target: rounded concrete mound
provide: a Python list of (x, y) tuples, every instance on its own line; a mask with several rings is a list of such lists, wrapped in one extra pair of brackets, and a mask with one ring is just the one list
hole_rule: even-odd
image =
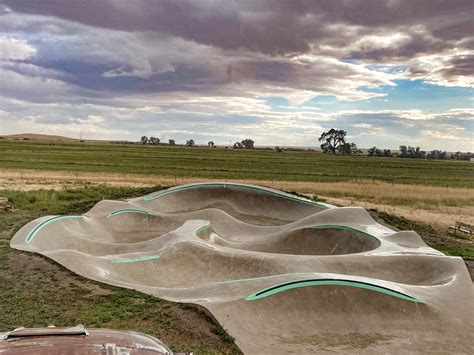
[(470, 352), (474, 346), (470, 334), (474, 320), (472, 282), (461, 258), (447, 256), (427, 246), (414, 231), (395, 231), (378, 224), (364, 209), (356, 207), (339, 208), (269, 188), (252, 185), (228, 183), (204, 183), (180, 186), (160, 191), (143, 197), (122, 201), (101, 201), (84, 215), (48, 216), (30, 222), (17, 232), (11, 242), (12, 247), (45, 255), (78, 274), (97, 281), (134, 289), (173, 301), (194, 303), (206, 306), (235, 339), (237, 344), (245, 353), (301, 353), (339, 351), (356, 352), (425, 352), (429, 349), (444, 352)]

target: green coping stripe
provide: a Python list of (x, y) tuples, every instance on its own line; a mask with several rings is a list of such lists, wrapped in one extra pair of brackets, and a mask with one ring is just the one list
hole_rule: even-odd
[(331, 229), (348, 230), (356, 233), (357, 234), (367, 238), (375, 240), (375, 241), (380, 242), (378, 238), (372, 235), (354, 228), (345, 226), (335, 225), (318, 225), (316, 226), (312, 226), (309, 228), (316, 229)]
[(425, 304), (424, 301), (416, 298), (388, 288), (364, 282), (358, 281), (338, 279), (310, 279), (308, 280), (299, 280), (276, 285), (263, 289), (246, 297), (245, 300), (250, 301), (258, 300), (269, 296), (292, 289), (303, 287), (316, 286), (329, 285), (346, 286), (360, 288), (385, 294), (405, 300), (417, 303)]
[(143, 214), (152, 215), (154, 214), (150, 212), (145, 210), (137, 209), (120, 209), (112, 212), (107, 216), (107, 218), (115, 216), (120, 214), (129, 213), (136, 213)]
[(199, 185), (186, 186), (162, 192), (149, 196), (143, 198), (144, 201), (150, 201), (163, 196), (173, 193), (187, 190), (198, 189), (204, 187), (230, 187), (236, 189), (245, 189), (254, 190), (296, 202), (327, 208), (327, 206), (320, 204), (316, 202), (300, 198), (288, 196), (281, 193), (266, 190), (258, 187), (241, 185), (234, 184), (228, 183), (204, 183)]
[(200, 233), (210, 228), (212, 226), (209, 224), (204, 226), (203, 226), (196, 230), (196, 234), (199, 233)]
[(26, 243), (29, 243), (33, 241), (33, 240), (43, 228), (50, 224), (59, 220), (66, 219), (74, 219), (83, 218), (83, 216), (81, 215), (72, 215), (68, 216), (54, 216), (40, 223), (34, 228), (29, 232), (25, 239)]
[(145, 255), (147, 256), (142, 256), (134, 258), (126, 258), (112, 259), (111, 261), (115, 263), (130, 263), (144, 261), (155, 260), (160, 258), (160, 256), (158, 255)]

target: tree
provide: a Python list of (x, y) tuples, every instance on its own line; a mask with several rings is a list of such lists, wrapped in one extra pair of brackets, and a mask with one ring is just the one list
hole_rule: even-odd
[(421, 150), (419, 146), (415, 147), (403, 145), (399, 146), (400, 152), (400, 156), (406, 158), (424, 158), (426, 154), (426, 152)]
[(347, 150), (347, 147), (343, 146), (346, 144), (345, 137), (347, 133), (343, 130), (339, 130), (332, 128), (327, 132), (323, 132), (320, 137), (318, 141), (322, 142), (321, 147), (324, 153), (329, 154), (335, 154), (342, 151)]
[(384, 149), (384, 151), (383, 155), (386, 157), (392, 157), (392, 153), (390, 149)]
[(156, 137), (150, 137), (149, 139), (149, 143), (154, 144), (159, 144), (160, 142), (160, 138)]
[(373, 147), (369, 149), (368, 149), (367, 153), (368, 151), (368, 156), (374, 156), (376, 154), (376, 150), (377, 150), (376, 146)]
[(251, 139), (248, 138), (243, 140), (242, 139), (241, 143), (244, 147), (246, 149), (254, 149), (254, 144), (255, 142)]
[(400, 153), (400, 157), (407, 157), (409, 156), (408, 151), (408, 147), (405, 145), (400, 145), (399, 147)]
[(344, 143), (343, 145), (338, 148), (339, 152), (344, 155), (349, 155), (361, 153), (361, 150), (358, 149), (355, 143)]
[(243, 149), (244, 147), (242, 143), (240, 142), (235, 142), (233, 145), (233, 149)]
[(473, 154), (470, 152), (464, 153), (459, 151), (452, 155), (451, 156), (452, 159), (461, 160), (469, 160), (472, 158), (474, 158), (474, 154)]
[(190, 139), (192, 140), (187, 140), (186, 142), (186, 146), (191, 147), (195, 146), (195, 144), (194, 140)]
[(143, 144), (147, 144), (148, 142), (148, 137), (146, 136), (142, 136), (141, 139), (141, 143)]
[(173, 146), (177, 144), (176, 143), (174, 139), (169, 139), (169, 140), (168, 144)]
[(436, 150), (432, 150), (427, 154), (427, 158), (430, 159), (446, 159), (447, 157), (447, 152), (445, 151)]
[(426, 152), (421, 150), (419, 146), (415, 147), (409, 147), (409, 151), (412, 158), (424, 158), (426, 154)]
[(209, 141), (208, 143), (208, 147), (210, 148), (214, 148), (215, 146), (214, 142), (213, 141)]

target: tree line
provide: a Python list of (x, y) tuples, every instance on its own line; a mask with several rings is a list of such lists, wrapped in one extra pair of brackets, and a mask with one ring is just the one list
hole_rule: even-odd
[[(233, 149), (254, 149), (255, 141), (249, 138), (238, 141), (233, 144)], [(163, 144), (160, 139), (161, 138), (156, 137), (152, 137), (142, 136), (140, 140), (141, 144)], [(192, 147), (196, 146), (194, 139), (190, 139), (186, 141), (185, 146)], [(174, 139), (169, 139), (167, 144), (173, 146), (178, 145)], [(206, 145), (210, 148), (216, 148), (214, 141), (209, 141)]]
[[(465, 153), (459, 151), (450, 155), (445, 151), (437, 150), (433, 150), (429, 152), (424, 151), (419, 146), (399, 145), (399, 152), (393, 152), (389, 149), (379, 149), (375, 146), (367, 150), (367, 156), (388, 157), (397, 156), (403, 158), (441, 159), (469, 160), (474, 157), (474, 154), (469, 152)], [(327, 154), (340, 154), (344, 155), (357, 154), (363, 153), (357, 147), (355, 143), (346, 142), (347, 131), (332, 128), (328, 131), (322, 133), (319, 139), (322, 143), (320, 147), (323, 152)]]
[[(444, 159), (467, 160), (474, 158), (474, 154), (469, 152), (465, 153), (459, 151), (451, 154), (440, 150), (432, 150), (428, 152), (424, 151), (419, 146), (399, 145), (399, 151), (392, 152), (390, 149), (380, 149), (375, 146), (368, 149), (367, 156), (384, 157), (390, 157), (397, 156), (403, 158), (434, 159)], [(318, 140), (321, 142), (320, 147), (323, 153), (337, 155), (358, 155), (363, 153), (355, 143), (346, 141), (347, 131), (332, 128), (328, 131), (322, 133)], [(236, 142), (232, 146), (233, 149), (255, 149), (255, 140), (247, 138)], [(141, 136), (141, 144), (160, 144), (161, 140), (157, 137), (153, 137)], [(185, 146), (190, 147), (197, 146), (193, 138), (186, 141)], [(209, 141), (206, 145), (210, 148), (216, 148), (214, 141)], [(175, 139), (169, 139), (168, 144), (172, 146), (177, 145)], [(274, 148), (277, 152), (281, 152), (285, 149), (278, 146)]]

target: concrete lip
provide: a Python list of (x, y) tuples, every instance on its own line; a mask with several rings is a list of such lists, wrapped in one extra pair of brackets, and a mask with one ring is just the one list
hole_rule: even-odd
[(173, 301), (195, 303), (206, 307), (235, 338), (238, 346), (246, 353), (269, 353), (343, 351), (353, 352), (398, 351), (425, 352), (430, 348), (439, 351), (469, 352), (474, 345), (470, 336), (474, 315), (472, 282), (461, 258), (447, 256), (427, 246), (414, 231), (396, 232), (377, 223), (364, 209), (356, 207), (338, 208), (268, 188), (253, 185), (226, 183), (205, 183), (179, 186), (127, 201), (101, 201), (83, 216), (47, 216), (30, 222), (17, 232), (11, 242), (13, 248), (40, 253), (81, 275), (100, 282), (133, 289)]

